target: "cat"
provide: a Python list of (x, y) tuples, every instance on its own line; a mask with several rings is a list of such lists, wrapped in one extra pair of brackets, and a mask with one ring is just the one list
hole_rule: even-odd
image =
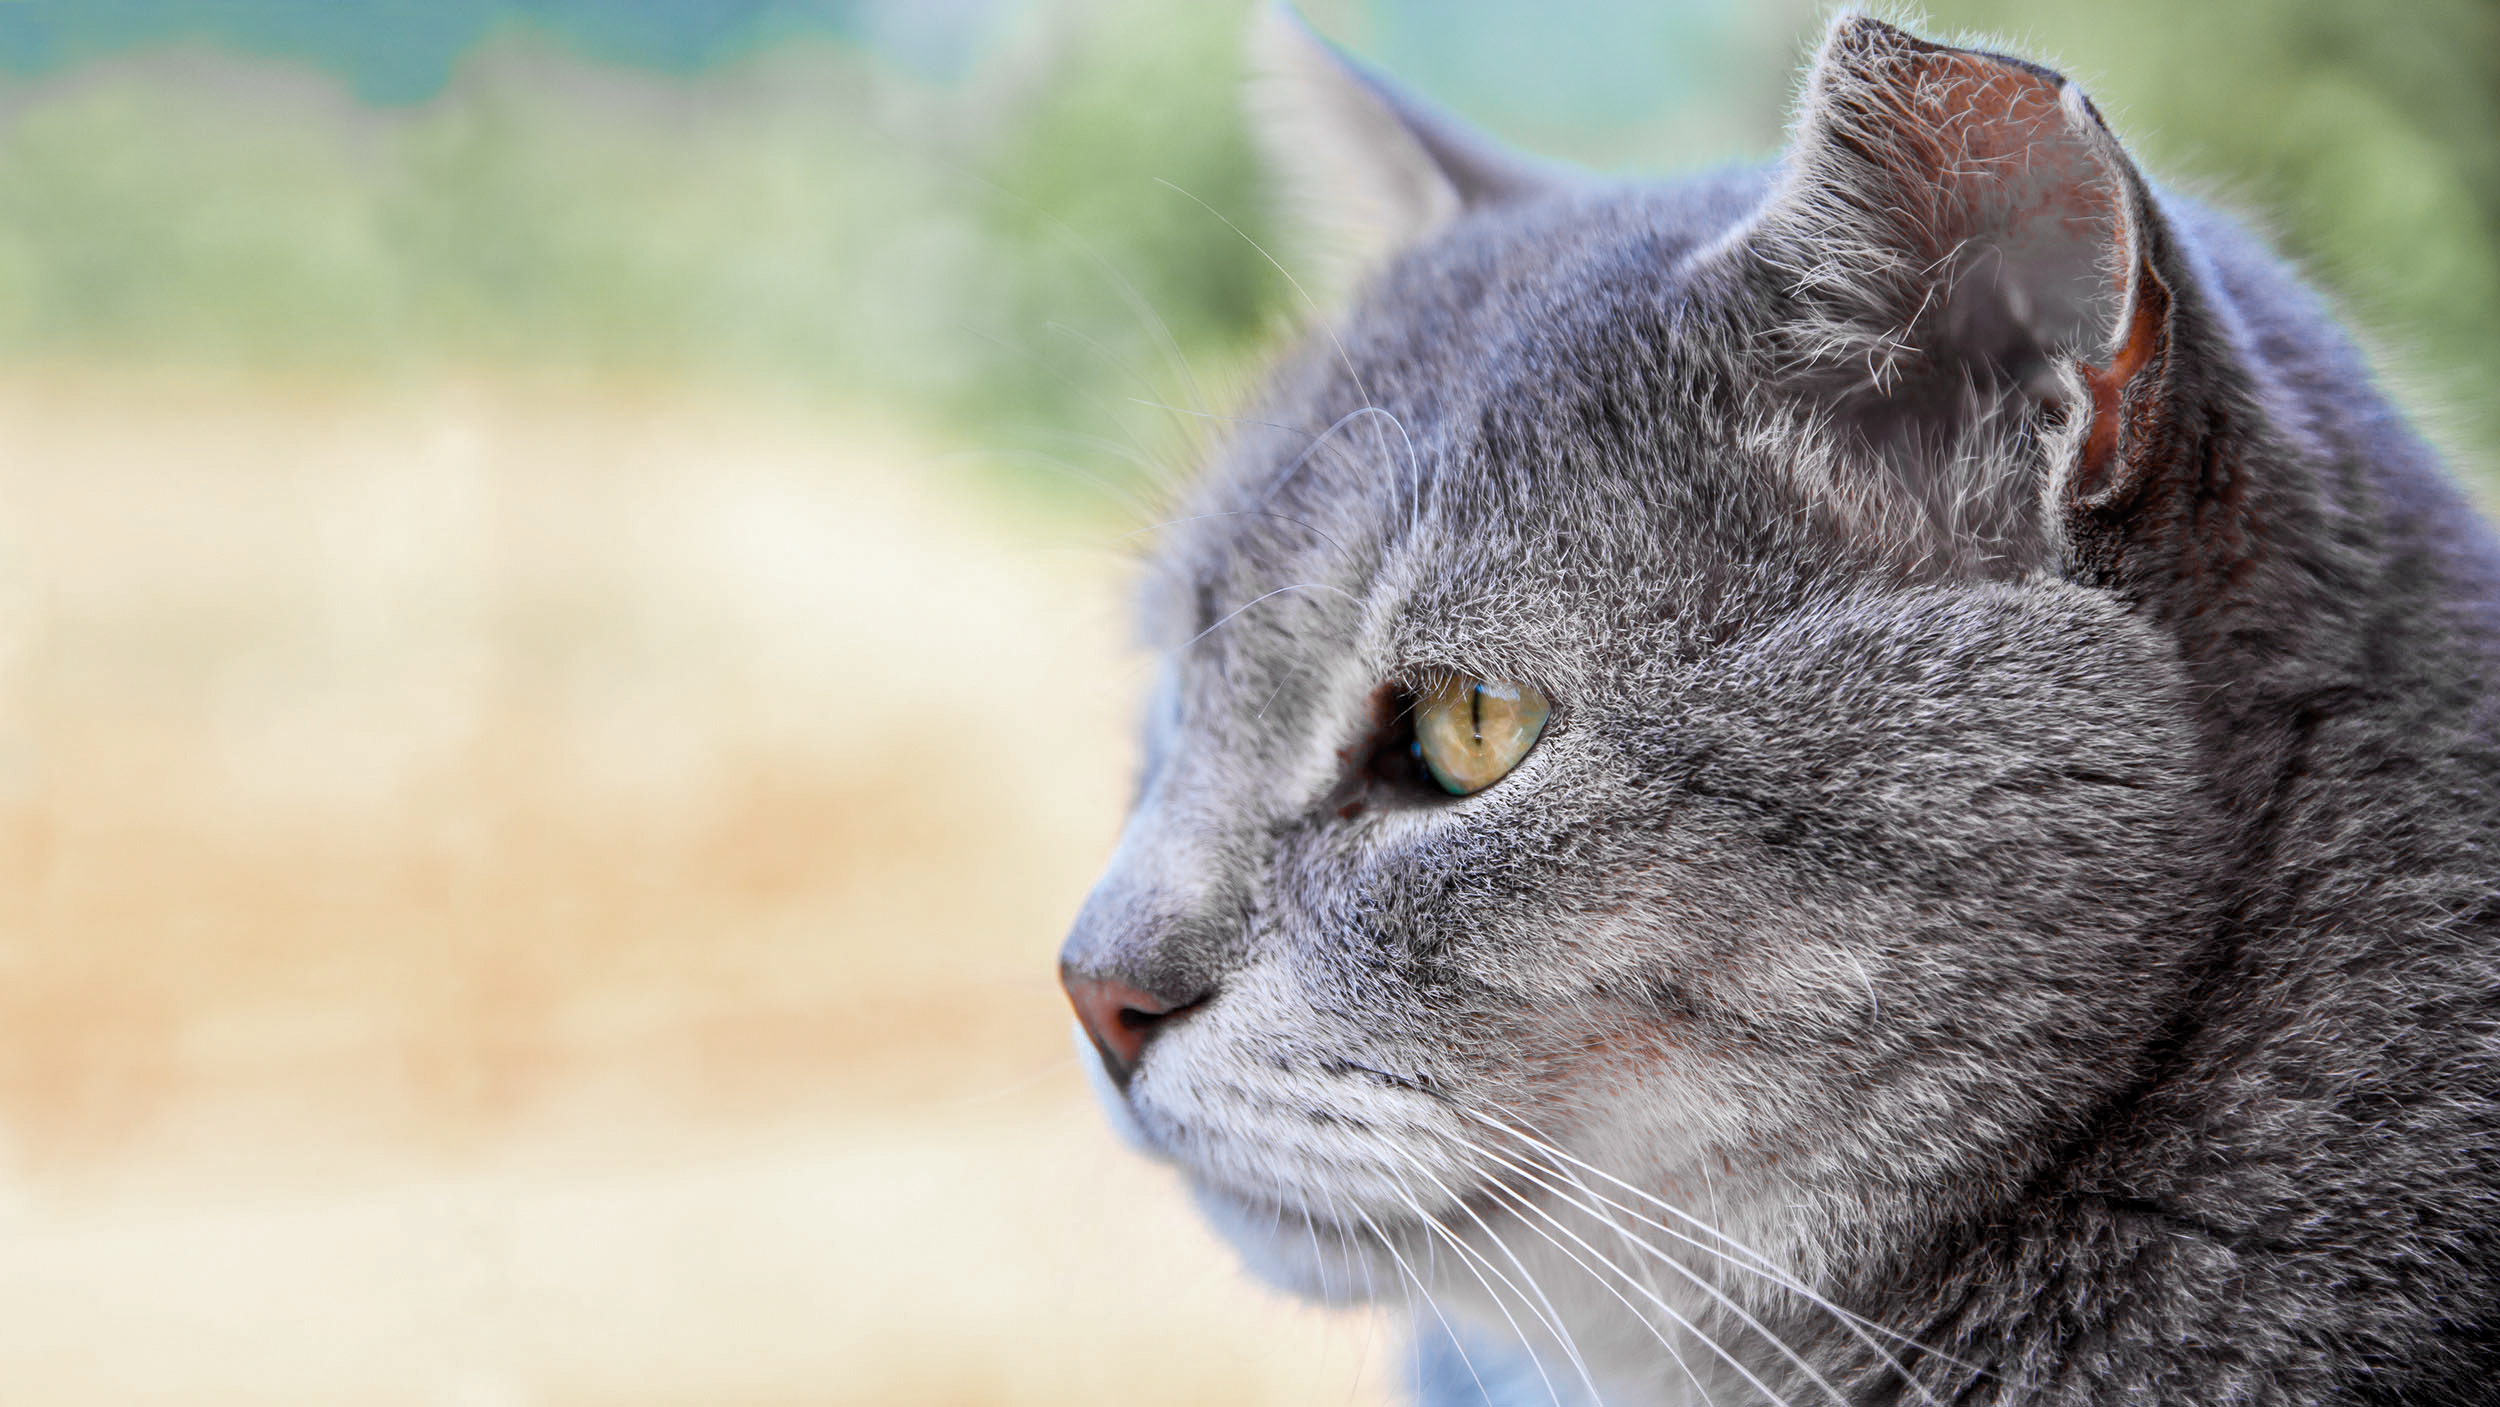
[(1089, 1069), (1115, 1122), (1174, 1165), (1256, 1273), (1319, 1300), (1411, 1305), (1425, 1402), (2500, 1402), (2500, 550), (2315, 296), (2232, 220), (2147, 182), (2083, 93), (2047, 68), (1845, 14), (1824, 35), (1785, 154), (1773, 166), (1660, 184), (1601, 181), (1506, 154), (1273, 16), (1266, 108), (1343, 207), (1400, 243), (1289, 357), (1170, 528), (1142, 594), (1159, 666), (1134, 813), (1060, 954)]

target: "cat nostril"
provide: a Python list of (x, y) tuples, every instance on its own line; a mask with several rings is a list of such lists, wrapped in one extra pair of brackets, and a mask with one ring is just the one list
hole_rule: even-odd
[(1116, 979), (1084, 976), (1062, 969), (1062, 981), (1080, 1022), (1103, 1057), (1108, 1071), (1116, 1083), (1125, 1086), (1142, 1054), (1147, 1037), (1169, 1015), (1195, 1007), (1203, 998), (1179, 1003), (1168, 1001)]

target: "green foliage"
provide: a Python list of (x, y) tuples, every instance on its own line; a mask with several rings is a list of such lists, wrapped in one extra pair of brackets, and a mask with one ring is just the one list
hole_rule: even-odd
[[(422, 365), (552, 367), (758, 381), (924, 423), (973, 446), (1050, 448), (1118, 478), (1171, 421), (1152, 402), (1216, 401), (1300, 308), (1252, 241), (1272, 243), (1259, 176), (1236, 114), (1244, 4), (1057, 0), (1013, 10), (964, 75), (932, 80), (832, 37), (797, 35), (687, 74), (594, 63), (561, 51), (540, 31), (509, 29), (469, 54), (444, 92), (418, 108), (372, 108), (307, 68), (188, 49), (140, 52), (18, 88), (0, 133), (0, 359), (181, 360), (364, 374)], [(2500, 435), (2484, 394), (2500, 365), (2500, 13), (2472, 0), (2422, 0), (2399, 17), (2335, 0), (2213, 0), (2196, 6), (1937, 0), (1936, 25), (1990, 32), (2052, 57), (2083, 78), (2158, 173), (2255, 215), (2337, 296), (2453, 439), (2487, 450)], [(1570, 0), (1529, 28), (1510, 21), (1499, 62), (1528, 72), (1610, 74), (1604, 123), (1576, 146), (1670, 168), (1764, 145), (1812, 23), (1800, 3), (1682, 6), (1669, 26), (1651, 0)], [(1403, 79), (1546, 149), (1575, 149), (1571, 124), (1597, 122), (1552, 78), (1489, 94), (1482, 45), (1435, 70), (1435, 0), (1345, 0), (1336, 28), (1387, 43)], [(1636, 103), (1642, 66), (1655, 72), (1655, 102)]]
[(362, 374), (426, 364), (540, 366), (764, 381), (943, 426), (959, 438), (990, 447), (1069, 430), (1126, 441), (1136, 404), (1187, 394), (1183, 363), (1216, 369), (1243, 354), (1269, 324), (1274, 272), (1213, 210), (1258, 233), (1257, 176), (1234, 110), (1241, 11), (1123, 1), (1051, 9), (969, 83), (937, 87), (832, 40), (798, 40), (691, 79), (594, 66), (512, 34), (472, 55), (443, 96), (415, 110), (371, 111), (300, 71), (191, 50), (108, 64), (31, 91), (0, 135), (0, 357), (179, 360)]
[[(1064, 62), (1030, 104), (1002, 125), (982, 164), (997, 192), (976, 204), (984, 243), (1017, 252), (1019, 277), (1002, 282), (980, 323), (996, 353), (979, 368), (975, 394), (997, 398), (989, 410), (1157, 442), (1135, 402), (1198, 398), (1200, 379), (1221, 376), (1272, 325), (1284, 283), (1257, 248), (1267, 242), (1264, 182), (1238, 115), (1243, 6), (1174, 7), (1149, 0), (1124, 0), (1079, 10)], [(1072, 395), (1094, 414), (1087, 418), (1069, 404)]]
[(79, 86), (24, 111), (0, 143), (0, 347), (13, 354), (218, 355), (277, 361), (347, 353), (386, 335), (397, 306), (397, 269), (374, 224), (374, 195), (339, 133), (294, 121), (256, 104), (209, 104), (205, 93), (134, 81)]

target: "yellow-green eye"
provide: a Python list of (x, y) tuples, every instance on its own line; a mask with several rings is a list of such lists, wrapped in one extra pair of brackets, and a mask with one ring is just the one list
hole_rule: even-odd
[(1447, 791), (1464, 796), (1484, 789), (1510, 772), (1535, 744), (1551, 710), (1546, 697), (1533, 687), (1454, 676), (1422, 696), (1415, 705), (1415, 734), (1418, 751), (1434, 779)]

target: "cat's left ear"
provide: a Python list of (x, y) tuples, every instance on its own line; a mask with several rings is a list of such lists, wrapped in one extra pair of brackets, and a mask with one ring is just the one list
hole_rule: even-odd
[(1746, 240), (1786, 303), (1772, 347), (1781, 368), (1880, 443), (1950, 445), (1957, 430), (2012, 398), (2066, 426), (2053, 471), (2068, 506), (2084, 506), (2128, 491), (2125, 481), (2145, 446), (2121, 442), (2169, 371), (2185, 270), (2146, 185), (2083, 92), (2054, 72), (2017, 59), (1931, 43), (1862, 15), (1837, 20), (1818, 55), (1780, 185)]
[(1510, 153), (1389, 82), (1319, 37), (1284, 0), (1271, 0), (1256, 13), (1250, 38), (1251, 81), (1246, 95), (1249, 116), (1292, 219), (1307, 233), (1308, 252), (1339, 275), (1351, 275), (1426, 237), (1463, 211), (1528, 198), (1558, 181), (1557, 175)]

